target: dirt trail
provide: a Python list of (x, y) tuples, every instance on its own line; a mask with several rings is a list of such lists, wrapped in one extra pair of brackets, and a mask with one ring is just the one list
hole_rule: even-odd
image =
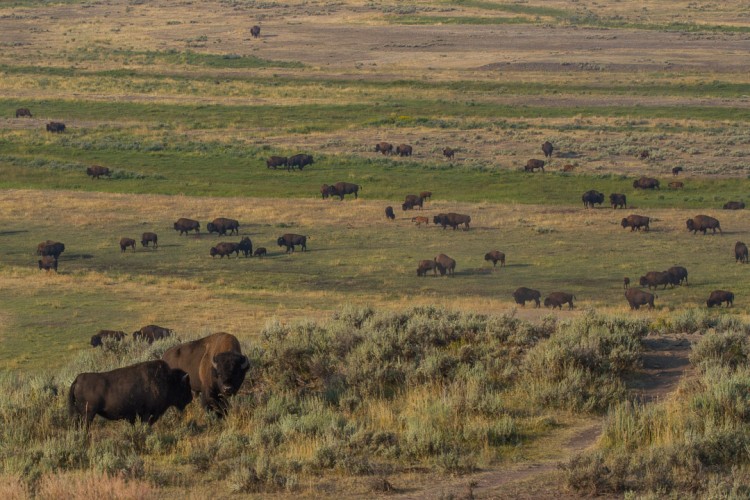
[[(556, 472), (558, 464), (595, 444), (601, 432), (602, 418), (591, 418), (583, 421), (567, 430), (562, 438), (541, 439), (532, 444), (528, 454), (536, 456), (538, 450), (548, 449), (545, 458), (516, 465), (506, 465), (458, 478), (435, 478), (429, 483), (389, 496), (398, 499), (466, 498), (510, 498), (519, 499), (554, 498), (558, 499), (579, 498), (579, 495), (568, 494), (560, 491)], [(699, 335), (663, 335), (644, 338), (643, 367), (626, 382), (639, 400), (649, 404), (665, 397), (675, 390), (681, 378), (692, 373), (689, 357), (691, 344)]]

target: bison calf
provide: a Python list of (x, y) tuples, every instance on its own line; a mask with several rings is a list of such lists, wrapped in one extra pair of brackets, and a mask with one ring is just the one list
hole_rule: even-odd
[(486, 261), (492, 261), (494, 268), (499, 260), (501, 267), (505, 267), (505, 254), (497, 250), (493, 250), (485, 254), (484, 259)]
[(393, 220), (395, 219), (395, 214), (392, 206), (387, 206), (385, 209), (385, 214), (388, 219)]
[(452, 160), (453, 159), (455, 154), (455, 150), (451, 148), (447, 147), (445, 148), (444, 148), (442, 152), (444, 157), (445, 157)]
[(267, 255), (267, 249), (264, 247), (259, 247), (254, 251), (253, 255), (257, 257), (262, 257)]
[(136, 240), (135, 240), (131, 238), (124, 237), (119, 241), (119, 245), (121, 249), (121, 252), (125, 252), (128, 247), (132, 247), (133, 252), (135, 252), (136, 248)]
[(44, 270), (48, 271), (53, 270), (57, 273), (58, 267), (58, 260), (52, 256), (43, 256), (38, 262), (38, 266), (39, 270)]
[(428, 225), (429, 221), (428, 217), (424, 216), (417, 216), (412, 218), (412, 222), (417, 223), (415, 224), (419, 227), (423, 224)]

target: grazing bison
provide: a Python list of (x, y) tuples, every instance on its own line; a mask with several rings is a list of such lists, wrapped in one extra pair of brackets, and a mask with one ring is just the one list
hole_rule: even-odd
[(255, 25), (251, 27), (250, 32), (251, 36), (254, 38), (258, 38), (260, 34), (261, 29), (260, 26), (256, 25)]
[(132, 247), (133, 252), (135, 252), (136, 246), (136, 240), (131, 238), (124, 237), (119, 241), (119, 245), (121, 249), (121, 252), (125, 252), (128, 247)]
[(469, 230), (470, 226), (471, 218), (469, 215), (458, 214), (454, 213), (449, 213), (445, 214), (439, 214), (433, 217), (433, 223), (437, 225), (440, 224), (444, 230), (447, 226), (451, 226), (455, 231), (459, 225), (464, 224), (465, 230)]
[(293, 170), (295, 166), (302, 172), (303, 168), (309, 165), (314, 164), (314, 160), (313, 156), (306, 154), (298, 154), (288, 158), (287, 167), (288, 170)]
[(148, 243), (152, 243), (154, 248), (155, 250), (158, 246), (158, 237), (155, 233), (151, 232), (143, 232), (141, 242), (143, 247), (148, 247)]
[(150, 344), (157, 340), (161, 340), (171, 336), (173, 334), (173, 330), (151, 324), (143, 327), (132, 334), (134, 340), (143, 340)]
[(569, 309), (572, 310), (574, 307), (573, 300), (575, 299), (575, 295), (563, 292), (551, 292), (548, 296), (544, 301), (544, 306), (549, 307), (562, 309), (562, 305), (567, 303), (569, 305)]
[(456, 261), (448, 256), (442, 253), (436, 256), (434, 260), (441, 275), (442, 276), (446, 274), (446, 271), (449, 276), (454, 275), (456, 265)]
[(648, 305), (650, 309), (654, 309), (654, 294), (635, 288), (628, 288), (625, 292), (625, 297), (630, 306), (631, 310), (638, 310), (641, 306)]
[(648, 286), (648, 288), (656, 288), (660, 285), (663, 285), (664, 290), (669, 283), (670, 285), (670, 274), (666, 271), (650, 271), (645, 276), (641, 276), (639, 282), (641, 286)]
[(651, 153), (647, 150), (642, 150), (639, 155), (640, 160), (641, 159), (645, 159), (649, 158), (650, 154)]
[(239, 251), (243, 252), (243, 253), (246, 258), (252, 256), (253, 252), (253, 248), (252, 243), (249, 237), (243, 237), (241, 241), (238, 243), (238, 247)]
[(413, 149), (411, 145), (403, 144), (401, 144), (396, 147), (396, 152), (398, 155), (402, 157), (407, 156), (412, 156), (412, 151)]
[(328, 192), (330, 196), (339, 196), (340, 200), (343, 200), (346, 194), (354, 194), (356, 200), (358, 197), (358, 192), (361, 188), (361, 186), (352, 183), (344, 182), (338, 182), (333, 185), (328, 187)]
[(259, 257), (259, 258), (267, 255), (267, 249), (264, 247), (258, 247), (253, 254), (254, 256)]
[(650, 218), (649, 217), (632, 214), (627, 217), (622, 219), (621, 224), (623, 228), (631, 227), (631, 232), (636, 230), (640, 231), (641, 227), (645, 228), (645, 231), (649, 231)]
[(187, 373), (179, 369), (172, 369), (164, 360), (154, 360), (140, 363), (106, 372), (94, 373), (82, 373), (77, 376), (70, 387), (68, 398), (68, 408), (70, 416), (83, 419), (87, 428), (97, 414), (108, 420), (117, 420), (124, 419), (133, 424), (137, 418), (152, 425), (173, 405), (181, 411), (192, 401), (191, 384)]
[(395, 215), (392, 206), (387, 206), (385, 209), (385, 214), (388, 219), (393, 220), (395, 219)]
[(173, 226), (175, 230), (179, 231), (179, 235), (186, 234), (190, 231), (200, 232), (200, 223), (195, 220), (184, 218), (180, 218), (175, 222)]
[(330, 196), (331, 188), (332, 187), (327, 184), (322, 184), (320, 190), (321, 195), (323, 199), (327, 199)]
[(554, 148), (552, 144), (548, 141), (545, 141), (542, 145), (542, 150), (544, 154), (545, 158), (551, 158)]
[(684, 188), (684, 183), (680, 181), (669, 182), (668, 187), (671, 189), (680, 189)]
[(18, 108), (15, 113), (16, 118), (23, 117), (27, 117), (31, 118), (33, 116), (28, 108)]
[(127, 336), (123, 331), (103, 330), (99, 330), (96, 334), (91, 337), (90, 344), (94, 347), (102, 346), (105, 341), (121, 341)]
[(492, 261), (494, 268), (499, 260), (501, 267), (505, 267), (505, 254), (497, 250), (493, 250), (485, 254), (484, 259), (486, 261)]
[(203, 407), (220, 415), (226, 414), (227, 406), (227, 398), (237, 393), (245, 379), (246, 374), (250, 365), (249, 359), (242, 353), (240, 345), (236, 337), (228, 333), (218, 332), (197, 340), (181, 344), (170, 348), (163, 354), (162, 358), (173, 369), (180, 369), (189, 375), (191, 389), (200, 395)]
[(575, 166), (571, 164), (567, 164), (563, 166), (563, 172), (572, 172), (575, 168)]
[(411, 194), (405, 197), (405, 201), (402, 205), (402, 210), (406, 211), (414, 208), (414, 206), (419, 206), (422, 210), (424, 200), (419, 196)]
[(92, 180), (94, 179), (98, 179), (102, 176), (110, 177), (111, 173), (110, 168), (101, 166), (95, 165), (93, 166), (87, 167), (86, 171), (87, 175), (91, 176)]
[(425, 201), (432, 197), (432, 192), (430, 191), (421, 191), (419, 197), (421, 198)]
[(674, 176), (676, 176), (681, 172), (683, 171), (683, 167), (679, 166), (671, 168), (671, 171)]
[(623, 282), (624, 289), (628, 289), (630, 284), (630, 278), (628, 277), (624, 277)]
[(748, 263), (748, 248), (744, 242), (738, 241), (735, 246), (735, 254), (736, 262), (743, 263)]
[(426, 273), (430, 270), (432, 270), (434, 275), (437, 275), (437, 271), (438, 265), (434, 260), (421, 260), (418, 264), (417, 272), (417, 276), (426, 276)]
[(213, 219), (215, 220), (207, 224), (207, 229), (209, 233), (216, 232), (219, 236), (223, 235), (227, 235), (227, 231), (229, 231), (229, 235), (234, 234), (239, 234), (239, 223), (237, 220), (221, 217)]
[(595, 190), (589, 190), (582, 195), (582, 199), (585, 208), (594, 208), (594, 205), (597, 204), (601, 205), (605, 199), (604, 194)]
[(272, 156), (266, 160), (266, 164), (268, 169), (276, 169), (281, 166), (288, 167), (288, 158), (280, 156)]
[(719, 221), (712, 217), (704, 215), (698, 215), (693, 218), (686, 221), (687, 229), (695, 234), (699, 231), (702, 231), (704, 235), (706, 234), (708, 229), (710, 229), (714, 232), (711, 234), (715, 234), (717, 229), (722, 233)]
[(455, 154), (455, 150), (449, 147), (445, 147), (442, 152), (443, 156), (449, 159), (453, 159)]
[(46, 124), (46, 129), (48, 132), (55, 133), (63, 133), (65, 130), (65, 124), (60, 122), (50, 122)]
[(542, 172), (544, 172), (544, 167), (545, 163), (543, 160), (535, 159), (529, 159), (525, 165), (524, 170), (528, 172), (533, 172), (537, 169), (541, 169)]
[(422, 224), (429, 225), (429, 218), (425, 216), (416, 216), (411, 219), (419, 228)]
[(37, 247), (37, 255), (44, 256), (52, 256), (55, 260), (59, 259), (60, 254), (64, 252), (65, 248), (64, 244), (60, 242), (55, 242), (51, 240), (47, 240), (47, 241), (39, 243)]
[(620, 208), (626, 208), (626, 195), (618, 193), (611, 193), (609, 199), (610, 199), (610, 203), (613, 209)]
[(729, 201), (723, 205), (723, 209), (728, 210), (740, 210), (745, 208), (745, 205), (743, 201)]
[(286, 253), (292, 252), (293, 254), (296, 245), (300, 245), (302, 251), (306, 251), (306, 242), (307, 236), (295, 234), (287, 233), (278, 238), (277, 241), (278, 246), (286, 246)]
[(734, 295), (732, 292), (723, 290), (715, 290), (711, 292), (709, 297), (707, 301), (707, 307), (719, 306), (720, 307), (722, 303), (726, 302), (726, 307), (732, 307), (734, 299)]
[(57, 273), (58, 267), (58, 260), (52, 256), (44, 256), (38, 260), (38, 266), (39, 270), (43, 270), (48, 271), (53, 270)]
[(641, 177), (633, 182), (633, 187), (637, 189), (659, 189), (659, 184), (660, 184), (658, 180), (654, 178), (645, 177)]
[(535, 301), (535, 307), (540, 307), (540, 299), (541, 295), (539, 291), (525, 287), (520, 287), (512, 293), (516, 303), (525, 306), (525, 301)]
[(231, 253), (235, 253), (239, 257), (240, 248), (238, 243), (224, 242), (219, 242), (215, 247), (211, 247), (210, 254), (213, 258), (218, 254), (222, 260), (225, 255), (231, 258)]
[(688, 279), (688, 272), (686, 268), (681, 266), (674, 266), (669, 268), (666, 272), (668, 273), (670, 285), (681, 285), (684, 280), (686, 286), (689, 286)]
[(389, 143), (385, 142), (381, 142), (375, 145), (375, 152), (380, 152), (384, 155), (389, 155), (393, 153), (393, 145)]

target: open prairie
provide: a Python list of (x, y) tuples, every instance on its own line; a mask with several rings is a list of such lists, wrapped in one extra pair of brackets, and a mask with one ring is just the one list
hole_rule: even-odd
[[(747, 405), (747, 333), (750, 266), (735, 262), (735, 242), (750, 240), (747, 210), (722, 210), (727, 201), (747, 201), (750, 190), (750, 7), (746, 2), (537, 0), (311, 1), (16, 0), (0, 4), (0, 372), (10, 402), (0, 407), (1, 422), (22, 421), (17, 431), (4, 431), (6, 446), (0, 453), (0, 491), (56, 499), (105, 485), (95, 496), (154, 497), (254, 494), (325, 496), (514, 497), (644, 494), (740, 495), (749, 459), (742, 442), (720, 458), (729, 435), (750, 435), (739, 408)], [(170, 412), (154, 427), (97, 421), (88, 439), (64, 417), (66, 390), (78, 372), (107, 370), (160, 355), (171, 343), (92, 350), (88, 339), (101, 328), (131, 332), (149, 323), (172, 327), (183, 341), (221, 330), (237, 335), (254, 366), (228, 420), (211, 419), (194, 402), (183, 418)], [(655, 308), (631, 312), (623, 292), (624, 276), (636, 287), (640, 276), (676, 265), (687, 267), (689, 286), (657, 287)], [(511, 294), (520, 286), (575, 294), (575, 310), (516, 305)], [(264, 258), (210, 257), (210, 247), (246, 237), (269, 251)], [(417, 263), (444, 253), (457, 260), (455, 276), (417, 276)], [(36, 245), (45, 240), (65, 242), (56, 273), (37, 269)], [(292, 170), (266, 168), (268, 157), (313, 154), (314, 164)], [(719, 218), (723, 232), (693, 235), (685, 222), (699, 213)], [(321, 185), (343, 181), (360, 185), (359, 198), (321, 197)], [(436, 227), (433, 216), (449, 212), (471, 215), (470, 230)], [(307, 252), (286, 253), (275, 241), (285, 232), (307, 235)], [(239, 220), (239, 235), (217, 236), (205, 228), (217, 216)], [(706, 309), (706, 298), (716, 288), (735, 292), (733, 308)], [(650, 231), (630, 232), (620, 221), (631, 213), (651, 217)], [(374, 149), (380, 141), (413, 146), (411, 156), (384, 155)], [(180, 236), (172, 225), (180, 216), (198, 220), (202, 231)], [(423, 209), (401, 210), (406, 195), (433, 192)], [(604, 204), (585, 209), (581, 196), (591, 188), (605, 194)], [(632, 183), (642, 175), (659, 179), (661, 189), (636, 189)], [(93, 180), (85, 174), (90, 165), (107, 166), (112, 175)], [(506, 253), (505, 268), (483, 260), (491, 249)], [(609, 193), (627, 195), (627, 209), (610, 208)], [(159, 248), (142, 247), (141, 233), (157, 232)], [(679, 418), (681, 410), (699, 407), (709, 417)], [(533, 158), (546, 160), (544, 172), (523, 171)], [(630, 424), (654, 431), (629, 442)], [(136, 239), (136, 249), (120, 252), (121, 237)], [(46, 132), (51, 121), (65, 122), (64, 133)], [(555, 146), (548, 159), (540, 147), (546, 140)], [(393, 206), (396, 220), (385, 218), (384, 207)]]

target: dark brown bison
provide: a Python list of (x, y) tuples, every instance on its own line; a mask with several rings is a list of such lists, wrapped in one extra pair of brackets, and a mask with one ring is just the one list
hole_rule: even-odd
[(323, 199), (327, 199), (330, 195), (331, 190), (331, 186), (327, 184), (322, 184), (320, 190), (321, 195)]
[(239, 257), (240, 247), (239, 249), (239, 244), (230, 242), (220, 242), (215, 246), (210, 248), (210, 254), (213, 258), (218, 254), (222, 260), (225, 255), (231, 258), (231, 254), (234, 253)]
[(267, 255), (267, 249), (264, 247), (259, 247), (254, 251), (253, 255), (260, 258)]
[(405, 144), (401, 144), (396, 147), (396, 152), (398, 155), (402, 157), (407, 156), (412, 156), (412, 150), (413, 150), (412, 146)]
[(688, 272), (686, 268), (681, 266), (674, 266), (669, 268), (666, 272), (668, 273), (670, 285), (681, 285), (684, 280), (686, 286), (689, 286), (688, 279)]
[(110, 177), (111, 173), (110, 168), (101, 166), (95, 165), (93, 166), (87, 167), (86, 171), (87, 175), (91, 176), (92, 180), (94, 179), (98, 179), (102, 176)]
[(406, 211), (412, 209), (416, 206), (419, 206), (422, 210), (424, 200), (419, 196), (411, 194), (405, 197), (405, 201), (402, 205), (402, 210)]
[(535, 301), (535, 307), (540, 307), (540, 301), (541, 295), (539, 291), (525, 287), (519, 287), (512, 294), (516, 303), (525, 306), (525, 301)]
[(549, 307), (562, 309), (562, 304), (568, 304), (570, 311), (574, 308), (573, 300), (575, 299), (575, 295), (563, 292), (551, 292), (548, 296), (544, 301), (544, 306)]
[(628, 288), (625, 292), (625, 297), (630, 306), (631, 310), (638, 310), (641, 306), (648, 305), (650, 309), (654, 309), (654, 294), (635, 288)]
[(223, 235), (227, 235), (227, 231), (229, 231), (229, 235), (235, 234), (239, 234), (239, 223), (237, 220), (221, 217), (213, 219), (215, 220), (207, 224), (207, 229), (210, 234), (216, 232), (219, 236)]
[(442, 152), (444, 157), (448, 158), (449, 159), (453, 159), (455, 154), (455, 150), (451, 148), (447, 147), (445, 148), (444, 148)]
[(605, 199), (604, 194), (595, 190), (589, 190), (582, 195), (582, 199), (585, 208), (594, 208), (594, 205), (597, 204), (601, 205)]
[(312, 155), (306, 154), (298, 154), (288, 158), (287, 166), (288, 170), (293, 170), (295, 166), (302, 172), (303, 168), (309, 165), (314, 164), (314, 159)]
[(654, 178), (645, 177), (641, 177), (633, 182), (633, 187), (637, 189), (659, 189), (660, 184), (658, 180)]
[(732, 292), (723, 290), (715, 290), (711, 292), (709, 297), (707, 301), (707, 307), (719, 306), (720, 307), (722, 303), (726, 302), (726, 307), (732, 307), (734, 299), (734, 295)]
[(82, 373), (77, 376), (70, 387), (68, 398), (68, 409), (70, 416), (83, 419), (87, 428), (97, 414), (108, 420), (117, 420), (124, 419), (133, 424), (137, 418), (152, 425), (173, 405), (181, 411), (192, 401), (191, 384), (187, 373), (179, 369), (171, 369), (164, 360), (154, 360), (140, 363), (106, 372), (96, 373)]
[(529, 159), (525, 165), (524, 170), (528, 172), (533, 172), (537, 169), (541, 169), (542, 172), (544, 172), (544, 167), (545, 163), (543, 160), (535, 159)]
[(246, 374), (250, 365), (249, 359), (242, 353), (240, 345), (236, 337), (228, 333), (218, 332), (197, 340), (181, 344), (170, 348), (163, 354), (162, 358), (173, 369), (178, 369), (188, 373), (192, 391), (200, 394), (202, 404), (205, 409), (221, 415), (227, 414), (227, 398), (237, 393), (245, 379)]
[(346, 194), (354, 194), (356, 200), (358, 197), (358, 192), (361, 188), (361, 186), (352, 183), (344, 182), (338, 182), (333, 185), (328, 187), (328, 192), (330, 196), (339, 196), (340, 200), (343, 200)]
[(548, 141), (545, 141), (542, 145), (542, 150), (544, 154), (545, 158), (551, 158), (554, 148), (552, 144)]
[(266, 160), (266, 164), (268, 169), (276, 169), (282, 166), (287, 167), (288, 163), (288, 158), (280, 156), (272, 156)]
[(53, 256), (44, 256), (38, 260), (38, 266), (39, 270), (43, 270), (48, 271), (53, 270), (57, 273), (58, 267), (58, 260)]
[(151, 324), (143, 327), (132, 334), (134, 340), (143, 340), (150, 344), (157, 340), (161, 340), (172, 336), (174, 330)]
[(728, 210), (740, 210), (745, 208), (745, 205), (743, 201), (729, 201), (723, 205), (723, 209)]
[(673, 181), (668, 184), (668, 187), (671, 189), (680, 189), (684, 188), (684, 183), (680, 181)]
[(610, 203), (613, 209), (620, 208), (626, 208), (627, 203), (626, 202), (626, 195), (618, 193), (611, 193), (609, 199), (610, 199)]
[(446, 273), (450, 276), (454, 275), (456, 265), (456, 261), (448, 256), (442, 253), (436, 256), (434, 260), (441, 275), (445, 275)]
[(60, 255), (64, 252), (65, 248), (64, 244), (60, 242), (56, 242), (51, 240), (47, 240), (47, 241), (39, 243), (37, 247), (37, 255), (44, 256), (52, 256), (55, 260), (59, 259)]
[(63, 133), (65, 130), (65, 124), (60, 122), (50, 122), (46, 124), (46, 129), (48, 132), (55, 133)]
[(385, 142), (381, 142), (376, 144), (375, 149), (376, 152), (380, 152), (384, 155), (389, 155), (393, 153), (393, 145), (389, 143)]
[(639, 158), (641, 159), (645, 159), (649, 158), (650, 154), (651, 153), (647, 150), (642, 150), (639, 154)]
[(735, 254), (736, 262), (743, 263), (748, 263), (748, 248), (744, 242), (738, 241), (735, 246)]
[(708, 229), (710, 229), (714, 232), (711, 234), (715, 234), (717, 229), (722, 233), (719, 221), (712, 217), (704, 215), (698, 215), (693, 218), (686, 221), (687, 229), (695, 234), (699, 231), (702, 231), (704, 235), (706, 234)]
[(639, 282), (641, 286), (648, 286), (648, 288), (657, 288), (660, 284), (665, 289), (668, 284), (670, 284), (670, 277), (668, 271), (650, 271), (645, 276), (641, 276)]
[(252, 243), (249, 237), (243, 237), (241, 241), (237, 244), (239, 250), (243, 253), (246, 258), (253, 255), (253, 248)]
[(674, 176), (676, 176), (681, 172), (683, 171), (683, 167), (679, 166), (671, 168), (671, 171)]
[(497, 250), (493, 250), (485, 254), (484, 259), (486, 261), (492, 261), (494, 267), (496, 267), (497, 262), (501, 262), (501, 267), (505, 267), (505, 254)]
[(179, 231), (179, 235), (186, 234), (190, 231), (200, 232), (200, 223), (195, 220), (184, 218), (180, 218), (175, 222), (173, 226), (175, 230)]
[(99, 330), (96, 334), (91, 337), (90, 344), (94, 347), (102, 346), (104, 342), (111, 341), (121, 341), (127, 336), (123, 331), (103, 330)]
[(16, 118), (23, 117), (27, 117), (31, 118), (33, 116), (28, 108), (18, 108), (15, 113)]
[(256, 25), (255, 25), (251, 27), (250, 32), (251, 36), (254, 38), (258, 38), (260, 34), (261, 29), (260, 26)]
[(287, 233), (278, 238), (277, 241), (278, 246), (286, 246), (286, 253), (292, 252), (293, 254), (296, 245), (300, 245), (302, 251), (306, 251), (306, 242), (307, 236), (295, 234)]
[(421, 260), (418, 264), (417, 272), (417, 276), (425, 276), (428, 271), (432, 270), (434, 275), (437, 275), (437, 263), (433, 260)]
[(630, 284), (630, 278), (628, 277), (624, 277), (623, 282), (624, 289), (628, 289)]
[(387, 206), (385, 209), (385, 214), (388, 219), (393, 220), (395, 219), (395, 215), (392, 206)]
[(645, 231), (649, 231), (650, 218), (649, 217), (632, 214), (627, 217), (621, 220), (621, 224), (623, 228), (631, 227), (631, 232), (636, 230), (640, 231), (641, 227), (643, 227)]
[(429, 225), (429, 218), (425, 216), (417, 216), (410, 219), (420, 228), (422, 224)]
[(136, 246), (136, 240), (131, 238), (124, 237), (120, 239), (119, 243), (120, 249), (121, 247), (121, 252), (125, 252), (128, 247), (132, 247), (133, 252), (135, 252)]
[(141, 242), (143, 247), (148, 247), (149, 243), (152, 243), (155, 250), (158, 246), (158, 237), (156, 233), (150, 232), (143, 232)]
[(432, 192), (430, 191), (421, 191), (419, 197), (421, 198), (425, 201), (432, 197)]
[(464, 224), (465, 230), (469, 230), (470, 227), (471, 217), (468, 215), (452, 213), (442, 214), (442, 213), (433, 217), (433, 223), (437, 225), (441, 225), (443, 229), (450, 225), (455, 231), (459, 225)]

